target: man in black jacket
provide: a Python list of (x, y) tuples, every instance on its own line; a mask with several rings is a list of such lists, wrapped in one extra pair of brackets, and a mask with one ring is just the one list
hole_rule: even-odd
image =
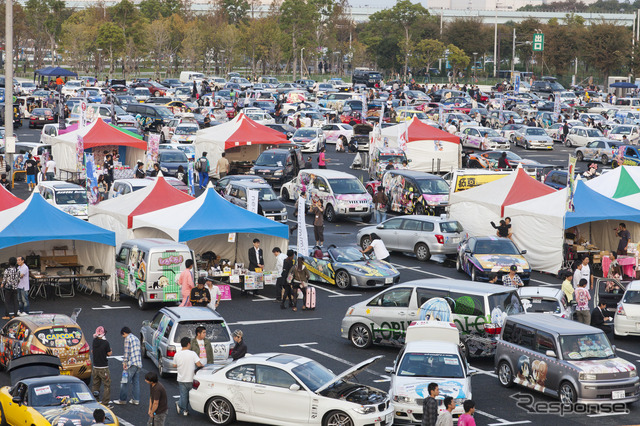
[(235, 330), (233, 333), (233, 339), (235, 343), (235, 346), (231, 352), (230, 356), (234, 361), (244, 357), (247, 352), (247, 347), (243, 339), (243, 332), (240, 330)]
[(606, 303), (602, 301), (599, 301), (598, 306), (594, 308), (591, 314), (591, 325), (600, 329), (606, 333), (610, 337), (612, 333), (612, 326), (605, 323), (613, 320), (612, 314), (606, 308)]
[(260, 246), (260, 240), (256, 238), (253, 241), (253, 247), (249, 249), (248, 253), (249, 259), (249, 265), (248, 269), (251, 271), (255, 271), (258, 268), (263, 268), (264, 266), (263, 252)]

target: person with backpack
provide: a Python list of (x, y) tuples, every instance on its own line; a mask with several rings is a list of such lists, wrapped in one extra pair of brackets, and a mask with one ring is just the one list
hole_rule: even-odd
[(199, 173), (199, 183), (200, 189), (205, 189), (208, 183), (210, 166), (209, 162), (207, 158), (207, 152), (203, 152), (202, 157), (199, 158), (195, 165), (196, 169)]

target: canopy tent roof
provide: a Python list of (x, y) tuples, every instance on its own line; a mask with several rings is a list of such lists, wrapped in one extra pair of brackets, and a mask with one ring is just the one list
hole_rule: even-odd
[(114, 232), (103, 229), (60, 210), (46, 202), (39, 193), (34, 192), (26, 201), (12, 208), (5, 210), (0, 217), (0, 249), (2, 249), (16, 245), (30, 242), (56, 240), (73, 240), (93, 242), (115, 247), (115, 237)]
[(82, 136), (85, 149), (108, 145), (126, 146), (146, 150), (147, 148), (147, 143), (138, 137), (135, 137), (115, 127), (109, 125), (100, 118), (87, 126), (58, 136), (56, 139), (68, 142), (77, 143), (78, 136)]
[(637, 88), (638, 86), (632, 83), (621, 81), (623, 82), (616, 82), (609, 85), (609, 87), (614, 88), (624, 88), (628, 89)]
[(14, 207), (25, 201), (15, 196), (4, 187), (5, 186), (0, 185), (0, 212)]
[(640, 181), (640, 168), (633, 166), (621, 166), (599, 176), (586, 182), (586, 185), (597, 192), (611, 198), (617, 199), (640, 193), (640, 188), (638, 184)]
[(259, 144), (276, 144), (288, 142), (286, 136), (280, 132), (258, 123), (248, 117), (243, 113), (239, 113), (232, 121), (216, 126), (197, 131), (196, 141), (204, 140), (210, 142), (214, 142), (224, 146), (224, 150), (239, 146)]
[(60, 76), (64, 77), (67, 76), (73, 76), (77, 77), (78, 74), (72, 71), (59, 67), (44, 67), (46, 68), (39, 69), (34, 72), (36, 75), (47, 76), (51, 76), (55, 77)]
[[(441, 130), (424, 123), (414, 116), (408, 124), (408, 142), (421, 141), (432, 141), (437, 140), (450, 142), (459, 144), (461, 139), (457, 136)], [(400, 123), (400, 124), (382, 129), (382, 136), (392, 136), (397, 137), (398, 133), (404, 129), (405, 123)]]
[(90, 206), (90, 215), (105, 214), (115, 217), (128, 228), (132, 227), (134, 217), (140, 215), (183, 203), (193, 200), (194, 198), (172, 186), (160, 175), (153, 184), (139, 190), (118, 197), (103, 201), (94, 206)]
[(289, 233), (288, 226), (271, 220), (242, 208), (231, 203), (220, 196), (210, 183), (207, 189), (196, 199), (177, 205), (134, 217), (132, 229), (136, 229), (145, 227), (157, 229), (165, 233), (176, 241), (184, 242), (203, 237), (231, 233), (248, 233), (268, 235), (288, 239)]

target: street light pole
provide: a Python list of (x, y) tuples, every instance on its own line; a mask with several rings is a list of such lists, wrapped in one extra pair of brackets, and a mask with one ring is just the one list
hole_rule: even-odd
[(496, 78), (497, 74), (497, 53), (498, 35), (497, 14), (495, 19), (494, 36), (494, 50), (493, 61), (494, 65), (493, 70), (493, 77)]
[(473, 52), (474, 60), (473, 67), (473, 71), (474, 79), (476, 78), (477, 62), (476, 58), (477, 56), (477, 52)]
[(513, 38), (512, 53), (511, 72), (511, 80), (513, 80), (513, 77), (515, 69), (515, 59), (516, 39), (516, 30), (514, 27), (513, 32)]
[(304, 76), (303, 71), (303, 53), (305, 49), (305, 47), (303, 47), (301, 48), (300, 57), (300, 74), (301, 80)]

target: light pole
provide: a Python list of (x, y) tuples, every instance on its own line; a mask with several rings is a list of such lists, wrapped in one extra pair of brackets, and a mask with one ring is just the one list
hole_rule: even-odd
[(515, 69), (515, 59), (516, 39), (516, 30), (514, 26), (513, 33), (513, 37), (512, 52), (511, 71), (511, 78), (513, 81), (513, 76)]
[(302, 47), (300, 53), (300, 75), (301, 79), (302, 79), (304, 75), (303, 72), (303, 53), (305, 49), (305, 47)]
[(476, 58), (478, 53), (477, 52), (473, 52), (474, 61), (473, 66), (473, 70), (474, 80), (476, 77), (477, 62)]

